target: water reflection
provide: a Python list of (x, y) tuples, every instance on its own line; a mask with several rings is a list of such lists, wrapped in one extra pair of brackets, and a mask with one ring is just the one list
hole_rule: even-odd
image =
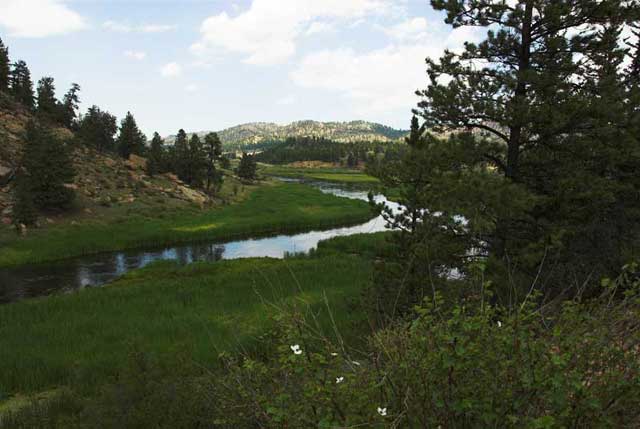
[[(265, 238), (240, 240), (224, 243), (189, 244), (160, 249), (135, 250), (87, 256), (73, 259), (10, 269), (0, 269), (0, 304), (27, 298), (80, 289), (87, 287), (104, 285), (131, 270), (141, 268), (155, 261), (172, 260), (182, 265), (200, 261), (214, 262), (224, 259), (233, 259), (253, 257), (263, 257), (282, 258), (289, 253), (305, 253), (316, 247), (319, 241), (339, 236), (377, 232), (386, 230), (385, 221), (379, 216), (361, 225), (288, 235), (284, 234)], [(347, 198), (367, 200), (367, 193), (363, 191), (344, 189), (332, 184), (313, 182), (312, 184), (324, 192)], [(387, 201), (381, 196), (377, 196), (378, 201)], [(389, 203), (394, 209), (399, 207), (393, 203)]]

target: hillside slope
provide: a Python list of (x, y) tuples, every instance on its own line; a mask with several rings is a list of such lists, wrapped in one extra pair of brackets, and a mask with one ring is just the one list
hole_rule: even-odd
[[(73, 183), (68, 185), (76, 191), (76, 210), (57, 217), (55, 213), (48, 214), (46, 219), (48, 223), (97, 218), (110, 216), (109, 212), (118, 211), (136, 212), (143, 210), (150, 210), (162, 203), (163, 208), (178, 207), (195, 203), (201, 205), (208, 201), (208, 197), (202, 193), (187, 187), (173, 175), (166, 174), (151, 178), (147, 176), (144, 170), (146, 159), (134, 156), (129, 162), (113, 155), (103, 154), (83, 146), (73, 148), (72, 158), (76, 175)], [(18, 165), (24, 144), (23, 137), (26, 125), (31, 118), (29, 112), (0, 93), (0, 222), (6, 227), (12, 223), (12, 176)], [(74, 137), (70, 130), (59, 128), (53, 131), (64, 140)]]
[[(341, 122), (320, 122), (308, 120), (294, 122), (287, 125), (261, 122), (244, 124), (218, 131), (219, 136), (225, 148), (229, 149), (253, 145), (272, 140), (281, 140), (290, 137), (322, 137), (340, 142), (367, 141), (391, 141), (400, 139), (406, 135), (407, 131), (395, 129), (381, 124), (363, 121)], [(200, 131), (195, 133), (202, 137), (211, 131)], [(175, 139), (174, 135), (167, 137), (167, 141), (171, 142)]]

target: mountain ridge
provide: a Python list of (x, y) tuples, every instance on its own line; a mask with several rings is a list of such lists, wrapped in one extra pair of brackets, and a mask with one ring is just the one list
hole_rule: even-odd
[[(359, 120), (344, 122), (331, 121), (325, 122), (310, 120), (300, 120), (283, 125), (270, 122), (252, 122), (238, 125), (221, 130), (217, 132), (225, 148), (236, 148), (257, 145), (268, 141), (285, 139), (289, 137), (322, 137), (336, 141), (345, 143), (364, 140), (371, 141), (397, 141), (409, 133), (405, 130), (400, 130), (378, 123)], [(212, 131), (187, 132), (188, 136), (195, 134), (201, 137)], [(171, 135), (165, 138), (168, 143), (175, 141), (175, 135)]]

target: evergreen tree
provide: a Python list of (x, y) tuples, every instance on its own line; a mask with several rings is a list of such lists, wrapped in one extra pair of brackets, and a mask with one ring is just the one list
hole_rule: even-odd
[(118, 129), (116, 119), (116, 117), (94, 105), (88, 109), (87, 113), (79, 118), (77, 137), (84, 145), (94, 148), (101, 152), (115, 152), (115, 141), (114, 137)]
[(206, 182), (206, 189), (210, 192), (212, 191), (217, 192), (222, 184), (223, 176), (222, 172), (216, 168), (216, 163), (221, 162), (222, 158), (222, 145), (217, 133), (210, 133), (205, 136), (206, 160), (207, 165)]
[(34, 98), (33, 85), (30, 71), (24, 61), (18, 61), (13, 65), (13, 69), (11, 72), (10, 80), (11, 92), (15, 100), (21, 103), (28, 109), (32, 111), (34, 110)]
[(189, 145), (188, 138), (184, 130), (180, 129), (176, 137), (173, 148), (171, 159), (172, 169), (177, 176), (183, 181), (187, 181), (188, 172), (189, 166), (188, 167), (189, 159)]
[(207, 155), (201, 140), (200, 139), (197, 134), (193, 134), (189, 142), (189, 150), (188, 161), (187, 178), (186, 182), (193, 186), (202, 186), (204, 180), (206, 175), (207, 167)]
[(71, 87), (65, 95), (62, 103), (60, 106), (60, 116), (59, 120), (61, 125), (69, 129), (77, 129), (77, 125), (76, 121), (78, 117), (77, 113), (79, 106), (79, 95), (80, 87), (77, 83), (73, 83)]
[(55, 96), (55, 90), (54, 79), (51, 77), (44, 77), (39, 80), (37, 88), (37, 106), (36, 113), (41, 121), (52, 123), (57, 122), (60, 118), (60, 109), (59, 104)]
[(8, 92), (10, 83), (10, 74), (11, 72), (9, 55), (8, 48), (4, 45), (2, 40), (0, 38), (0, 92)]
[[(389, 303), (395, 309), (409, 309), (432, 291), (451, 269), (464, 273), (475, 260), (490, 264), (493, 282), (502, 286), (498, 299), (511, 299), (526, 295), (535, 279), (567, 285), (615, 273), (634, 252), (638, 242), (638, 199), (631, 196), (640, 188), (632, 171), (640, 170), (637, 135), (625, 123), (625, 97), (619, 74), (621, 53), (617, 50), (620, 26), (637, 16), (637, 5), (612, 1), (561, 2), (522, 0), (514, 4), (484, 0), (432, 0), (434, 8), (447, 11), (447, 22), (456, 26), (491, 26), (485, 41), (478, 44), (468, 43), (460, 54), (447, 51), (439, 61), (427, 60), (430, 87), (418, 93), (424, 98), (416, 112), (424, 121), (413, 120), (407, 155), (397, 163), (391, 163), (379, 174), (386, 185), (399, 188), (404, 209), (399, 213), (385, 211), (388, 222), (400, 229), (396, 256), (375, 284), (389, 286), (389, 294), (379, 293), (375, 305)], [(422, 134), (424, 128), (440, 131), (470, 131), (444, 140)]]
[(128, 159), (132, 153), (140, 156), (144, 155), (146, 141), (146, 137), (144, 135), (139, 129), (133, 116), (129, 111), (121, 123), (117, 144), (118, 152), (123, 158)]
[(74, 191), (64, 185), (73, 181), (75, 174), (72, 164), (68, 146), (54, 137), (50, 130), (32, 121), (26, 127), (26, 142), (22, 159), (20, 172), (18, 180), (17, 201), (21, 206), (21, 221), (29, 221), (29, 213), (32, 206), (39, 210), (66, 210), (70, 208), (75, 196)]
[(38, 217), (38, 213), (34, 203), (33, 196), (29, 187), (29, 181), (28, 176), (22, 169), (17, 172), (15, 183), (13, 198), (13, 223), (17, 228), (21, 224), (28, 226), (34, 225), (36, 222)]
[(243, 179), (248, 180), (255, 180), (257, 177), (257, 165), (253, 155), (249, 155), (244, 151), (237, 170), (238, 176)]
[(156, 132), (155, 132), (150, 144), (149, 153), (148, 151), (147, 172), (151, 176), (161, 173), (165, 171), (166, 161), (164, 142), (160, 135)]

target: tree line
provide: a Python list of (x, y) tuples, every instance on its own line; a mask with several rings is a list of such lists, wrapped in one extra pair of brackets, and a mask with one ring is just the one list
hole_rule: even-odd
[(290, 137), (283, 141), (276, 141), (267, 146), (263, 152), (256, 154), (256, 161), (274, 164), (284, 164), (301, 161), (319, 161), (340, 164), (349, 167), (355, 167), (364, 162), (373, 161), (382, 157), (388, 151), (394, 151), (393, 147), (398, 145), (392, 142), (385, 143), (365, 141), (344, 143), (321, 137)]

